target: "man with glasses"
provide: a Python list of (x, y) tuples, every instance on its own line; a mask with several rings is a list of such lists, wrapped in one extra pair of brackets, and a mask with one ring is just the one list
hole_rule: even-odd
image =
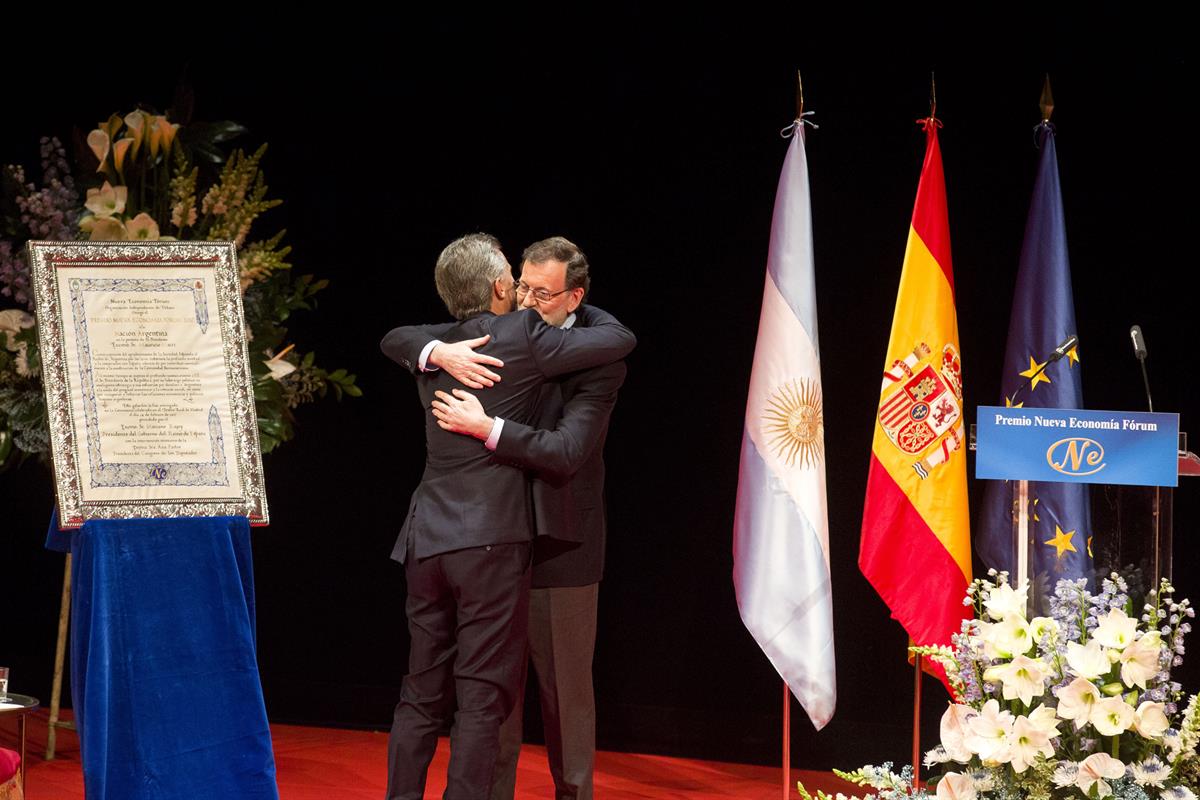
[[(448, 715), (455, 708), (446, 798), (481, 798), (490, 792), (499, 746), (499, 729), (519, 696), (525, 661), (531, 533), (527, 479), (521, 470), (500, 461), (470, 439), (451, 433), (430, 414), (426, 422), (427, 462), (392, 555), (404, 564), (407, 586), (406, 610), (412, 639), (409, 662), (389, 741), (388, 800), (417, 800), (423, 796), (427, 768)], [(493, 237), (476, 233), (452, 242), (440, 255), (434, 272), (438, 292), (457, 322), (437, 327), (447, 339), (489, 344), (474, 358), (505, 369), (505, 380), (479, 392), (483, 408), (515, 426), (532, 422), (542, 383), (551, 378), (619, 360), (633, 348), (634, 336), (604, 311), (589, 309), (589, 327), (573, 330), (547, 325), (537, 314), (516, 313), (512, 271)], [(409, 344), (416, 328), (391, 330), (381, 344), (383, 352), (409, 370), (416, 367)], [(424, 406), (454, 387), (453, 373), (447, 371), (418, 371), (417, 388)]]
[[(486, 413), (476, 397), (460, 389), (438, 392), (432, 411), (443, 429), (476, 437), (500, 460), (530, 469), (536, 531), (529, 616), (529, 652), (538, 681), (547, 750), (557, 798), (592, 798), (595, 739), (595, 711), (592, 677), (599, 583), (603, 574), (605, 531), (603, 449), (612, 410), (626, 373), (625, 364), (618, 362), (573, 373), (543, 386), (532, 425)], [(575, 244), (559, 236), (532, 244), (524, 253), (520, 279), (515, 286), (520, 307), (536, 310), (549, 325), (565, 329), (593, 325), (594, 308), (581, 305), (590, 284), (587, 259)], [(491, 386), (502, 378), (489, 367), (500, 367), (476, 349), (478, 342), (442, 343), (443, 333), (428, 327), (423, 332), (440, 340), (409, 343), (414, 348), (423, 343), (421, 367), (445, 369), (469, 387)], [(514, 793), (516, 768), (522, 733), (522, 703), (520, 699), (501, 730), (501, 750), (492, 791), (492, 800), (511, 800)]]

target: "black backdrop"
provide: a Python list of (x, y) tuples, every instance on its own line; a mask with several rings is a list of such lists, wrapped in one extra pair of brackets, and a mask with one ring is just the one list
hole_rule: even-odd
[[(706, 18), (608, 10), (585, 17), (459, 11), (425, 19), (342, 10), (338, 18), (221, 23), (207, 43), (183, 22), (127, 35), (116, 47), (94, 31), (70, 42), (45, 35), (7, 74), (1, 158), (33, 165), (39, 135), (63, 135), (141, 102), (165, 108), (181, 78), (194, 87), (198, 119), (238, 119), (252, 130), (245, 143), (271, 142), (265, 166), (273, 195), (287, 201), (263, 221), (288, 228), (297, 268), (333, 279), (316, 315), (293, 320), (296, 345), (357, 373), (366, 397), (302, 410), (298, 440), (264, 459), (274, 524), (254, 535), (260, 660), (269, 713), (274, 720), (385, 727), (407, 658), (402, 571), (386, 557), (422, 462), (421, 414), (406, 376), (379, 355), (376, 342), (392, 324), (445, 318), (432, 288), (432, 264), (442, 245), (461, 233), (483, 229), (500, 237), (513, 261), (529, 241), (561, 233), (580, 243), (593, 262), (594, 300), (619, 315), (640, 336), (608, 443), (610, 540), (596, 663), (600, 747), (768, 762), (778, 760), (780, 681), (738, 620), (731, 583), (730, 534), (744, 405), (776, 182), (786, 145), (777, 132), (793, 117), (795, 68), (803, 69), (808, 104), (821, 128), (808, 136), (824, 385), (840, 705), (830, 728), (818, 735), (795, 709), (795, 760), (813, 767), (906, 757), (912, 678), (902, 656), (906, 638), (855, 567), (878, 373), (886, 342), (924, 141), (913, 120), (928, 113), (929, 71), (936, 70), (968, 404), (995, 402), (1016, 265), (1036, 160), (1033, 136), (1043, 72), (1050, 71), (1088, 406), (1140, 410), (1145, 402), (1126, 330), (1139, 322), (1147, 334), (1156, 408), (1181, 411), (1183, 428), (1196, 428), (1192, 222), (1197, 165), (1189, 116), (1197, 74), (1178, 20), (1091, 5), (1087, 18), (978, 11), (979, 20), (817, 14), (813, 8)], [(48, 697), (62, 557), (40, 549), (52, 492), (46, 472), (31, 464), (0, 476), (2, 549), (0, 662), (13, 667), (13, 687)], [(1197, 487), (1187, 485), (1176, 499), (1176, 584), (1195, 596)], [(926, 739), (931, 741), (945, 696), (927, 679)]]

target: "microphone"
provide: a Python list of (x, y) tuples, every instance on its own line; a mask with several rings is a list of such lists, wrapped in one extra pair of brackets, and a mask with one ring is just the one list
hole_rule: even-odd
[(1136, 358), (1140, 361), (1144, 361), (1147, 357), (1148, 353), (1144, 337), (1140, 326), (1135, 324), (1130, 329), (1130, 334), (1132, 341)]
[(1146, 360), (1148, 352), (1143, 334), (1140, 326), (1135, 324), (1130, 329), (1130, 334), (1134, 349), (1135, 355), (1139, 362), (1143, 378), (1145, 390), (1147, 397), (1148, 410), (1153, 413), (1153, 405), (1147, 371), (1146, 364)]
[(1079, 337), (1075, 334), (1071, 334), (1057, 346), (1049, 358), (1049, 363), (1055, 362), (1065, 356), (1069, 351), (1077, 346), (1079, 342)]
[[(1039, 369), (1029, 377), (1032, 382), (1052, 364), (1064, 357), (1069, 351), (1077, 346), (1079, 342), (1079, 337), (1075, 334), (1070, 334), (1049, 354), (1046, 360)], [(1007, 401), (1015, 406), (1017, 399), (1025, 388), (1023, 381), (1016, 389), (1012, 397)]]

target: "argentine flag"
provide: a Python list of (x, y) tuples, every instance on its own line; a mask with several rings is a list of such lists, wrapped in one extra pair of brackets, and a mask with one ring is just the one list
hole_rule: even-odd
[(772, 224), (764, 293), (745, 417), (733, 541), (735, 591), (742, 620), (819, 730), (825, 726), (835, 712), (836, 688), (824, 454), (824, 432), (812, 247), (811, 218), (803, 123), (797, 120), (778, 186)]

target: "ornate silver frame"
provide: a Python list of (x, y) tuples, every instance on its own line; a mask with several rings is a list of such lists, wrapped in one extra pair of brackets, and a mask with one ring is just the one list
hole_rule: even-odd
[[(222, 516), (247, 516), (253, 525), (265, 525), (269, 522), (243, 312), (235, 245), (230, 242), (54, 242), (30, 241), (28, 246), (35, 296), (43, 379), (49, 422), (52, 460), (61, 528), (77, 528), (90, 519)], [(160, 489), (158, 498), (147, 500), (85, 500), (78, 447), (90, 447), (85, 409), (73, 407), (63, 326), (73, 320), (70, 298), (60, 297), (58, 269), (82, 266), (111, 272), (111, 282), (145, 284), (147, 280), (138, 276), (138, 270), (153, 266), (159, 274), (173, 266), (213, 268), (217, 306), (214, 314), (197, 306), (198, 321), (215, 315), (219, 321), (220, 343), (229, 398), (236, 465), (242, 489), (241, 497), (216, 498), (190, 497), (186, 486), (177, 486), (178, 492)]]

